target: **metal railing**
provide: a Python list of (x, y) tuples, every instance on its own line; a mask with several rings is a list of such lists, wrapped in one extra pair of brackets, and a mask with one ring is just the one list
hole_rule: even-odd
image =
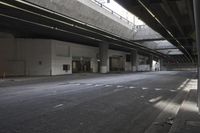
[(114, 11), (101, 3), (96, 0), (90, 0), (93, 2), (98, 5), (102, 8), (103, 8), (109, 12), (117, 17), (128, 24), (128, 25), (132, 26), (132, 28), (134, 31), (136, 27), (134, 23), (125, 18)]

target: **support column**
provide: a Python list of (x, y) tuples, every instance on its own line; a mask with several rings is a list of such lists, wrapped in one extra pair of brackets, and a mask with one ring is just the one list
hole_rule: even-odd
[(102, 43), (99, 45), (99, 49), (100, 61), (100, 73), (108, 73), (108, 52), (109, 44), (107, 43)]
[(153, 55), (150, 55), (149, 59), (150, 67), (150, 71), (153, 71)]
[(164, 67), (164, 62), (162, 58), (160, 60), (160, 71), (163, 71), (164, 70), (163, 65)]
[(194, 6), (194, 14), (195, 18), (196, 38), (196, 42), (198, 53), (198, 88), (197, 92), (198, 98), (198, 102), (199, 112), (200, 110), (200, 78), (199, 80), (200, 76), (200, 0), (193, 0)]
[(132, 71), (134, 72), (138, 70), (138, 57), (137, 50), (132, 50), (131, 55), (131, 61)]

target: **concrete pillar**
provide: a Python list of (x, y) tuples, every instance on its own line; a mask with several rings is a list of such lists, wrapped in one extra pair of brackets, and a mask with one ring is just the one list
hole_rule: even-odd
[(138, 57), (137, 50), (132, 50), (131, 55), (131, 61), (132, 71), (134, 72), (138, 70)]
[(150, 67), (150, 71), (153, 71), (153, 55), (150, 55), (149, 59)]
[(160, 59), (160, 71), (163, 71), (164, 70), (163, 65), (164, 67), (164, 63), (163, 59)]
[(200, 111), (200, 78), (199, 80), (200, 76), (200, 0), (193, 0), (194, 6), (194, 14), (195, 18), (196, 34), (196, 41), (198, 52), (198, 88), (197, 92), (198, 96), (198, 101), (199, 113)]
[(109, 44), (107, 43), (101, 43), (99, 46), (99, 51), (100, 55), (99, 53), (100, 57), (100, 73), (108, 73), (108, 52)]

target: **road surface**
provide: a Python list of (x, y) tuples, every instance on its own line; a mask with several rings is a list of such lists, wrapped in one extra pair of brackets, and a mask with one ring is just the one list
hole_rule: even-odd
[[(166, 111), (165, 107), (170, 104), (175, 104), (171, 102), (178, 94), (183, 93), (184, 84), (194, 77), (195, 73), (193, 72), (149, 72), (145, 73), (135, 73), (113, 74), (85, 74), (56, 77), (49, 77), (51, 78), (23, 81), (18, 81), (0, 82), (0, 133), (144, 133), (152, 124), (158, 116), (160, 114)], [(177, 100), (177, 105), (180, 105), (183, 99), (184, 95), (182, 95), (181, 99)], [(168, 129), (171, 124), (164, 126)]]

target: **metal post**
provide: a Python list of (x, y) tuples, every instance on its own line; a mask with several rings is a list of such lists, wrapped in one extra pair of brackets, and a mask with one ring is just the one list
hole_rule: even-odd
[(193, 0), (194, 8), (195, 23), (196, 29), (196, 42), (198, 54), (198, 69), (197, 67), (198, 71), (198, 88), (197, 93), (198, 97), (198, 101), (199, 113), (200, 111), (200, 79), (199, 81), (200, 75), (200, 0)]

